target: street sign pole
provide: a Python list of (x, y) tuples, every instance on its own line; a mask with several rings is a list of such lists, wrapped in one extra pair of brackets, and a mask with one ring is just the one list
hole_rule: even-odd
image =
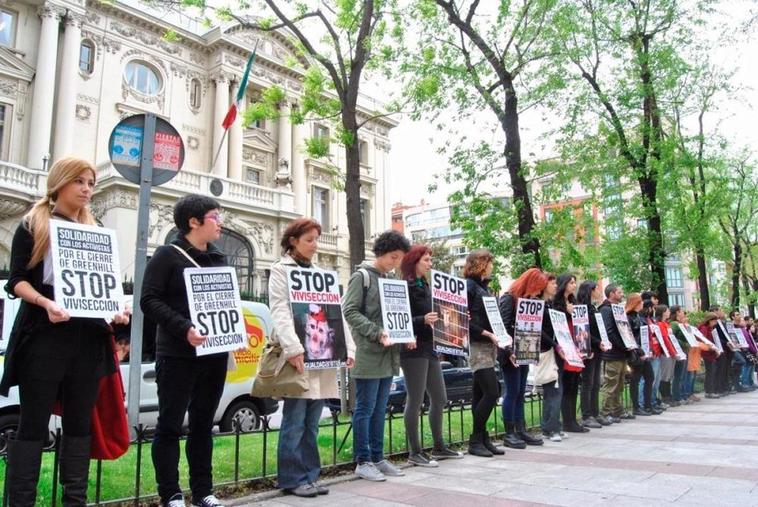
[(149, 210), (153, 173), (153, 164), (155, 144), (156, 118), (154, 114), (145, 114), (144, 132), (141, 153), (139, 193), (137, 239), (134, 266), (133, 307), (129, 361), (128, 420), (131, 431), (135, 430), (139, 423), (140, 395), (140, 388), (142, 373), (142, 341), (144, 316), (140, 307), (140, 303), (147, 253), (147, 240), (149, 224)]

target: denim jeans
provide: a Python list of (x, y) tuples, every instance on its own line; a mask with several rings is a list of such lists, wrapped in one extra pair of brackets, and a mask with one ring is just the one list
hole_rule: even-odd
[(385, 417), (392, 377), (374, 379), (356, 379), (356, 398), (355, 409), (352, 417), (354, 438), (354, 458), (357, 463), (373, 462), (377, 463), (383, 460), (383, 449)]
[(306, 484), (315, 483), (319, 476), (321, 464), (317, 440), (320, 419), (324, 406), (324, 400), (318, 399), (307, 399), (285, 398), (280, 429), (277, 454), (278, 464), (278, 487), (282, 489), (293, 489)]
[(681, 395), (683, 400), (688, 398), (694, 394), (694, 388), (696, 372), (694, 371), (686, 371), (683, 377), (681, 390)]
[(680, 401), (684, 400), (688, 396), (683, 396), (682, 390), (682, 385), (686, 372), (687, 366), (687, 362), (685, 359), (684, 361), (678, 360), (675, 364), (674, 376), (672, 380), (672, 396), (675, 401)]
[(561, 431), (562, 427), (561, 422), (561, 406), (563, 385), (562, 382), (562, 369), (559, 369), (558, 376), (558, 380), (542, 385), (543, 391), (542, 416), (541, 426), (544, 434), (549, 434)]
[(660, 369), (661, 365), (661, 358), (659, 357), (651, 360), (651, 366), (653, 370), (654, 375), (652, 393), (652, 402), (653, 406), (659, 405), (659, 388), (661, 380), (661, 373)]
[(516, 422), (525, 420), (524, 410), (525, 398), (525, 393), (529, 369), (528, 365), (514, 367), (508, 359), (508, 365), (505, 367), (501, 361), (501, 370), (503, 374), (506, 392), (503, 401), (502, 410), (503, 422)]
[(741, 385), (744, 387), (748, 387), (752, 385), (753, 374), (755, 366), (747, 361), (746, 364), (742, 367), (741, 378)]

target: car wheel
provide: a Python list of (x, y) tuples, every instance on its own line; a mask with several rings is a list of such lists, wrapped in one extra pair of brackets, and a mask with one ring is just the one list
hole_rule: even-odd
[(235, 431), (238, 426), (241, 433), (246, 433), (256, 431), (261, 428), (261, 416), (258, 408), (251, 400), (241, 400), (232, 404), (228, 409), (221, 423), (221, 430), (225, 432), (230, 432)]
[(17, 430), (19, 421), (19, 414), (15, 414), (7, 414), (0, 416), (0, 455), (5, 455), (7, 451), (8, 439), (12, 433), (13, 433)]

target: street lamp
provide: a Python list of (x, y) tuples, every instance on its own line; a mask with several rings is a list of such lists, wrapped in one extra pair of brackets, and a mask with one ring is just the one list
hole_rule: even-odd
[(49, 153), (45, 153), (42, 158), (42, 169), (43, 171), (47, 171), (47, 167), (49, 159), (50, 159), (50, 155)]

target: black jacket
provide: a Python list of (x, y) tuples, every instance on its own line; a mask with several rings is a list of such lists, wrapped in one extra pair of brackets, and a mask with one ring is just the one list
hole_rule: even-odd
[(491, 340), (483, 335), (483, 331), (492, 331), (482, 298), (492, 296), (487, 287), (487, 282), (480, 279), (466, 278), (467, 287), (468, 307), (470, 315), (469, 328), (469, 337), (471, 342), (482, 342), (491, 343)]
[(416, 340), (416, 349), (410, 350), (405, 347), (401, 347), (401, 357), (408, 358), (417, 358), (421, 357), (432, 358), (437, 356), (433, 348), (433, 338), (432, 327), (424, 323), (424, 316), (432, 311), (431, 294), (431, 288), (425, 279), (421, 278), (413, 281), (408, 281), (410, 305), (411, 309), (413, 329)]
[[(140, 305), (146, 316), (157, 323), (156, 357), (197, 357), (195, 349), (186, 339), (187, 332), (192, 326), (183, 273), (185, 268), (197, 267), (171, 245), (165, 245), (158, 248), (146, 266)], [(207, 251), (201, 251), (192, 246), (183, 236), (172, 242), (185, 251), (202, 267), (218, 267), (227, 265), (225, 257), (214, 245), (209, 244)], [(211, 354), (203, 357), (217, 357), (219, 354)]]
[(602, 340), (598, 326), (597, 319), (595, 315), (598, 311), (594, 304), (589, 303), (588, 305), (588, 313), (590, 324), (589, 322), (591, 349), (594, 355), (596, 353), (601, 354), (601, 349), (600, 345)]
[(640, 329), (642, 324), (641, 319), (638, 312), (633, 311), (628, 313), (627, 312), (627, 316), (632, 333), (639, 348), (643, 345), (641, 343)]
[(608, 336), (612, 346), (610, 350), (602, 352), (601, 358), (606, 361), (626, 360), (626, 348), (615, 321), (610, 301), (606, 299), (599, 307), (599, 311), (602, 316)]

